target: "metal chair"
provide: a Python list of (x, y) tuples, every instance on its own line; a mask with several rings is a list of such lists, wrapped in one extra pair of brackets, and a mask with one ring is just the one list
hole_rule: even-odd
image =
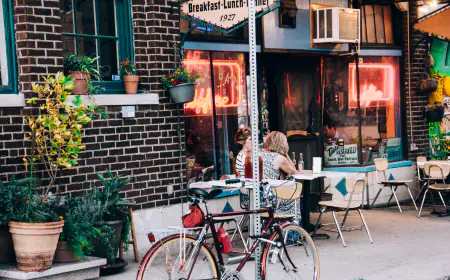
[[(364, 217), (361, 211), (363, 201), (362, 197), (360, 201), (352, 199), (354, 196), (358, 196), (363, 194), (366, 183), (366, 178), (360, 178), (356, 179), (352, 178), (346, 178), (346, 186), (347, 190), (350, 194), (349, 201), (320, 201), (318, 204), (322, 206), (319, 217), (316, 223), (314, 231), (312, 237), (314, 238), (317, 230), (320, 223), (321, 218), (323, 214), (328, 208), (332, 209), (332, 214), (336, 228), (338, 232), (338, 237), (340, 237), (344, 247), (347, 247), (343, 236), (342, 231), (350, 231), (357, 228), (355, 227), (346, 227), (345, 224), (346, 223), (349, 211), (353, 210), (357, 210), (360, 216), (366, 231), (371, 243), (373, 242), (370, 232)], [(346, 211), (344, 218), (341, 225), (339, 223), (336, 217), (336, 212), (340, 212), (342, 211)], [(359, 226), (358, 229), (362, 229), (362, 226)]]
[[(450, 184), (446, 184), (445, 181), (450, 172), (450, 166), (446, 164), (444, 165), (439, 165), (426, 163), (424, 167), (425, 174), (427, 175), (427, 183), (428, 187), (424, 194), (419, 212), (418, 217), (419, 218), (421, 214), (426, 197), (429, 191), (438, 192), (441, 200), (446, 210), (447, 210), (447, 206), (442, 196), (441, 192), (450, 190)], [(436, 205), (434, 200), (434, 196), (432, 195), (433, 202), (433, 206)], [(442, 180), (442, 183), (435, 183), (440, 180)], [(430, 181), (434, 181), (434, 184), (430, 184)]]
[(416, 202), (428, 184), (427, 176), (426, 175), (423, 167), (419, 167), (419, 163), (424, 163), (424, 165), (427, 161), (427, 158), (424, 156), (419, 156), (416, 161), (417, 169), (417, 175), (419, 183), (418, 186), (418, 193), (415, 199)]
[[(371, 208), (372, 208), (381, 192), (385, 187), (389, 187), (393, 193), (389, 199), (388, 206), (393, 196), (397, 203), (400, 213), (402, 213), (401, 207), (396, 194), (396, 191), (399, 186), (405, 186), (412, 200), (417, 211), (418, 209), (415, 200), (407, 184), (412, 182), (412, 180), (388, 180), (385, 172), (388, 168), (388, 160), (384, 158), (379, 158), (374, 160), (375, 165), (376, 169), (376, 174), (377, 182), (381, 187), (372, 203)], [(384, 177), (384, 181), (379, 180), (378, 172), (382, 172)]]

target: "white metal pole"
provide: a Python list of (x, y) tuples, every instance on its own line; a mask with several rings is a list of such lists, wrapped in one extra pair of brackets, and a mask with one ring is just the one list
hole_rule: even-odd
[[(249, 46), (250, 90), (251, 118), (252, 140), (252, 156), (253, 178), (253, 200), (254, 209), (260, 209), (259, 175), (259, 165), (258, 130), (258, 111), (257, 88), (257, 72), (256, 49), (256, 23), (255, 4), (254, 0), (248, 0), (249, 36)], [(255, 255), (256, 259), (255, 264), (255, 279), (261, 279), (259, 265), (261, 262), (261, 246), (258, 246), (255, 251)], [(254, 221), (253, 220), (254, 226), (254, 235), (259, 235), (261, 230), (260, 219), (260, 214), (253, 215)]]

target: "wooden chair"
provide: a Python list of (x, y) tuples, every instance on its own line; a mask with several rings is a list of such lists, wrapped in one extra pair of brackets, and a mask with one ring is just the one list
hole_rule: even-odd
[[(343, 201), (337, 201), (333, 200), (329, 201), (320, 201), (318, 205), (322, 206), (319, 217), (316, 223), (313, 235), (312, 234), (313, 239), (320, 223), (321, 218), (323, 214), (327, 209), (331, 209), (335, 225), (344, 247), (347, 247), (342, 233), (343, 230), (350, 231), (355, 227), (350, 228), (345, 226), (345, 225), (349, 211), (356, 210), (359, 214), (371, 243), (373, 243), (368, 226), (362, 213), (361, 208), (363, 201), (362, 199), (358, 201), (353, 199), (354, 196), (362, 196), (366, 183), (366, 178), (360, 178), (356, 179), (348, 178), (346, 180), (346, 186), (347, 190), (350, 194), (349, 202)], [(346, 211), (344, 218), (341, 225), (339, 223), (336, 217), (336, 212), (340, 212), (342, 211)]]
[[(286, 181), (286, 183), (271, 190), (272, 194), (276, 197), (276, 203), (274, 209), (274, 218), (282, 220), (288, 220), (297, 218), (297, 215), (300, 205), (296, 205), (300, 198), (302, 193), (303, 186), (302, 183), (290, 181)], [(280, 208), (281, 204), (287, 201), (292, 203), (293, 201), (294, 207), (291, 212), (294, 214), (287, 213)], [(268, 218), (268, 213), (261, 214), (261, 218)]]
[[(440, 165), (426, 163), (424, 167), (425, 174), (427, 175), (427, 183), (428, 187), (424, 194), (419, 212), (418, 217), (420, 217), (426, 197), (429, 191), (438, 193), (443, 204), (447, 211), (447, 206), (442, 196), (441, 191), (450, 191), (450, 184), (446, 184), (445, 181), (450, 172), (450, 165), (446, 164)], [(436, 205), (433, 194), (432, 196), (433, 202), (433, 206)], [(442, 183), (437, 183), (435, 182), (442, 180)], [(431, 181), (434, 181), (434, 184), (430, 184)]]
[[(129, 210), (128, 214), (129, 216), (131, 228), (131, 235), (132, 239), (128, 241), (128, 244), (132, 244), (134, 253), (135, 262), (139, 262), (139, 257), (137, 243), (135, 234), (134, 223), (132, 206), (136, 204), (133, 203), (126, 204), (127, 207), (128, 205)], [(125, 245), (123, 241), (120, 241), (119, 254), (119, 258), (122, 259), (123, 259), (123, 254)]]
[[(388, 180), (385, 172), (388, 168), (388, 160), (385, 158), (379, 158), (374, 160), (375, 165), (376, 169), (376, 173), (377, 183), (381, 186), (371, 206), (372, 209), (379, 195), (384, 188), (388, 187), (392, 190), (392, 194), (387, 204), (389, 204), (393, 197), (395, 197), (399, 210), (402, 214), (402, 211), (396, 193), (396, 191), (399, 186), (405, 186), (407, 189), (415, 207), (417, 211), (418, 209), (415, 200), (407, 184), (412, 182), (412, 180)], [(384, 180), (380, 181), (378, 173), (383, 173)]]

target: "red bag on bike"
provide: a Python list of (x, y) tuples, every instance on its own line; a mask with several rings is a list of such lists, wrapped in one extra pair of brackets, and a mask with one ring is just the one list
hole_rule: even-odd
[(182, 222), (184, 227), (187, 228), (200, 227), (204, 226), (205, 222), (205, 216), (201, 208), (197, 205), (191, 205), (190, 208), (190, 212), (182, 217)]

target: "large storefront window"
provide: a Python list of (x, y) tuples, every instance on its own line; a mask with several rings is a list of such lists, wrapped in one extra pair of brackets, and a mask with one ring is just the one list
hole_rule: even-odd
[[(360, 60), (359, 69), (359, 80), (360, 92), (358, 93), (356, 80), (357, 74), (356, 64), (353, 59), (335, 58), (328, 58), (325, 63), (324, 80), (325, 87), (324, 92), (324, 109), (325, 163), (330, 166), (335, 165), (349, 165), (361, 163), (372, 164), (374, 159), (383, 157), (391, 160), (402, 160), (401, 122), (400, 109), (399, 64), (398, 58), (392, 57), (364, 57)], [(358, 95), (360, 105), (361, 115), (357, 116), (358, 102)]]
[(187, 156), (188, 162), (194, 162), (197, 170), (214, 165), (215, 174), (219, 177), (225, 174), (232, 174), (234, 169), (234, 159), (238, 151), (233, 141), (234, 135), (239, 128), (248, 126), (248, 121), (245, 72), (245, 55), (240, 53), (199, 51), (189, 50), (185, 54), (184, 65), (190, 72), (202, 74), (197, 86), (194, 101), (185, 104), (186, 137), (187, 145)]

